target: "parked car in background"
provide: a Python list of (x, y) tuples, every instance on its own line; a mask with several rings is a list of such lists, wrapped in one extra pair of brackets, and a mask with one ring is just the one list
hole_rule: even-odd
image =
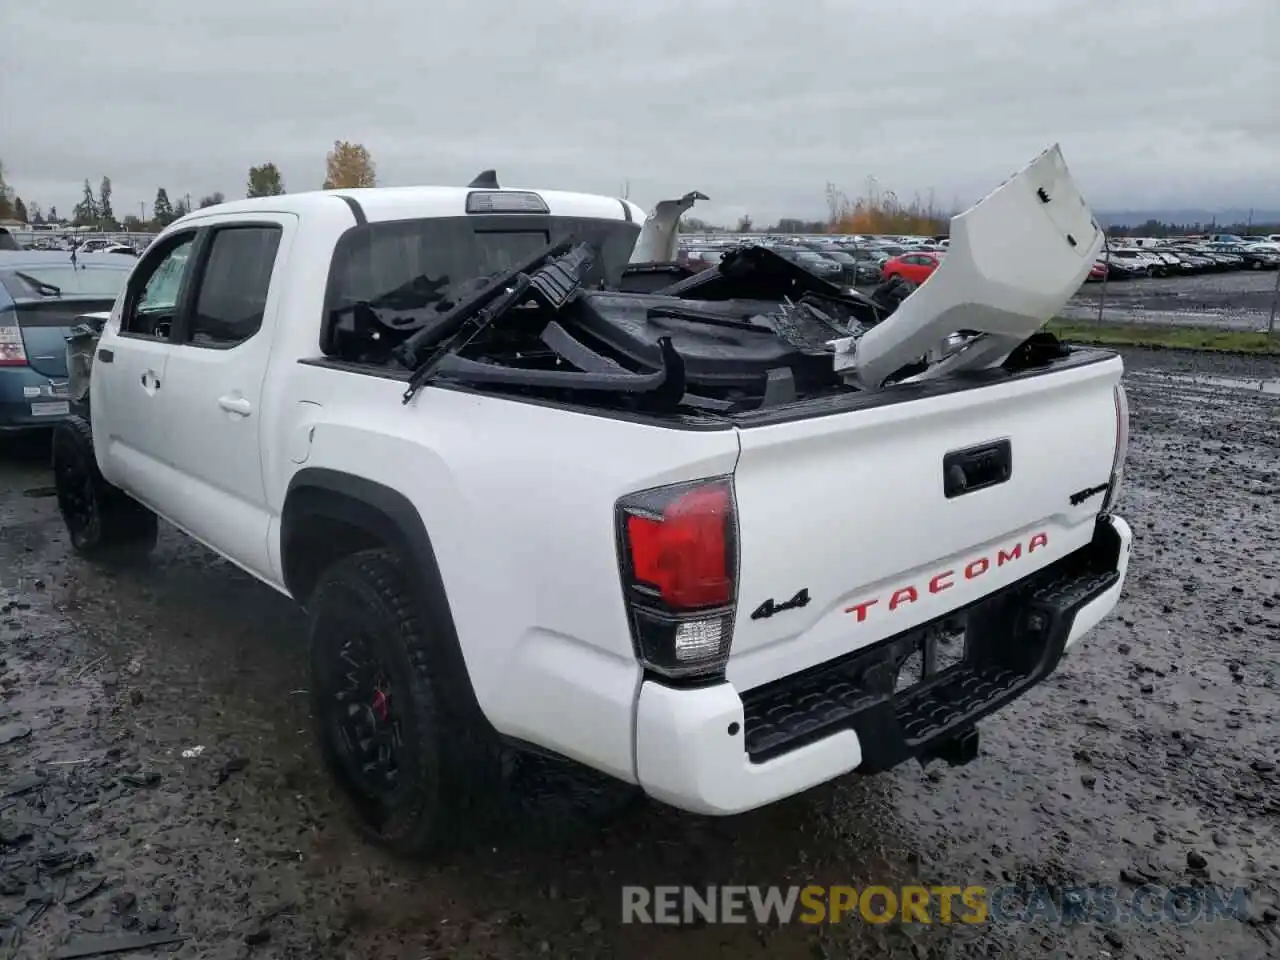
[(852, 286), (867, 281), (859, 278), (859, 262), (850, 254), (833, 246), (828, 249), (817, 251), (819, 255), (840, 265), (842, 269), (840, 277), (840, 282), (845, 285)]
[(804, 248), (780, 245), (769, 248), (780, 256), (803, 267), (819, 277), (834, 283), (840, 283), (844, 270), (842, 265), (833, 261), (814, 251)]
[(1197, 273), (1213, 271), (1219, 269), (1220, 265), (1212, 259), (1186, 250), (1174, 248), (1166, 248), (1165, 252), (1169, 253), (1178, 258), (1189, 272)]
[(1085, 282), (1097, 282), (1106, 279), (1108, 275), (1108, 266), (1103, 260), (1096, 260)]
[(84, 254), (73, 263), (66, 252), (24, 251), (0, 251), (0, 433), (47, 427), (70, 414), (67, 387), (66, 338), (81, 315), (110, 309), (134, 266), (134, 259), (104, 254)]
[(881, 266), (881, 280), (888, 280), (894, 277), (899, 277), (917, 285), (924, 283), (942, 262), (943, 254), (934, 252), (915, 253), (913, 252), (890, 258)]
[(1147, 251), (1137, 248), (1111, 248), (1108, 252), (1108, 262), (1113, 263), (1117, 262), (1130, 263), (1140, 268), (1139, 272), (1146, 276), (1164, 275), (1168, 273), (1168, 265)]
[(1164, 264), (1164, 271), (1157, 270), (1157, 275), (1165, 276), (1188, 273), (1192, 272), (1192, 268), (1172, 252), (1162, 249), (1148, 248), (1149, 255), (1157, 259)]
[(1099, 254), (1099, 261), (1105, 264), (1107, 268), (1107, 279), (1112, 280), (1118, 280), (1135, 278), (1149, 275), (1148, 271), (1152, 269), (1150, 265), (1145, 260), (1133, 257), (1121, 257), (1114, 255), (1118, 252), (1113, 250)]
[(115, 247), (124, 246), (114, 239), (94, 237), (82, 240), (75, 247), (77, 255), (99, 252), (106, 252)]
[(677, 262), (688, 269), (699, 271), (715, 266), (723, 257), (725, 250), (705, 248), (680, 249), (677, 255)]
[(1253, 247), (1237, 245), (1214, 246), (1214, 252), (1220, 252), (1240, 259), (1243, 267), (1251, 270), (1275, 269), (1280, 268), (1280, 255)]
[(1244, 258), (1226, 248), (1207, 248), (1202, 248), (1203, 254), (1215, 260), (1223, 270), (1243, 269), (1245, 265)]

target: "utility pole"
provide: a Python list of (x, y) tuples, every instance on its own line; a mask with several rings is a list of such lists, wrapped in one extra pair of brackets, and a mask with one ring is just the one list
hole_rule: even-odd
[(191, 201), (189, 191), (184, 197), (185, 208), (189, 213), (191, 210)]
[(140, 201), (140, 222), (144, 223), (146, 222), (145, 209), (145, 201)]

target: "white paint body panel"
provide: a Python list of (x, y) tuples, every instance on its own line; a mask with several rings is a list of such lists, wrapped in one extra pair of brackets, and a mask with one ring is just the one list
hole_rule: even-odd
[(986, 340), (924, 374), (923, 379), (998, 364), (1012, 349), (1051, 320), (1085, 280), (1103, 243), (1103, 234), (1069, 174), (1059, 148), (1055, 145), (969, 210), (952, 219), (947, 253), (934, 273), (883, 322), (852, 343), (844, 342), (839, 366), (850, 380), (873, 388), (902, 367), (938, 348), (949, 336), (963, 329), (989, 334)]
[[(1115, 447), (1114, 388), (1123, 367), (1118, 359), (977, 390), (743, 431), (735, 484), (739, 512), (740, 600), (728, 676), (744, 690), (815, 665), (936, 618), (1027, 575), (1091, 541), (1100, 496), (1072, 508), (1070, 494), (1108, 481)], [(1012, 442), (1013, 469), (1010, 481), (949, 500), (944, 496), (942, 462), (945, 453), (1007, 438)], [(893, 592), (1020, 542), (1025, 545), (1022, 558), (968, 580), (959, 575), (950, 589), (887, 609)], [(807, 587), (814, 602), (786, 615), (752, 621), (750, 612), (767, 598), (784, 599)], [(879, 597), (861, 623), (846, 608)], [(1049, 546), (1026, 552), (1031, 535), (1046, 533)]]
[[(743, 748), (741, 734), (729, 734), (730, 725), (736, 723), (741, 731), (744, 713), (736, 684), (691, 691), (674, 691), (647, 681), (640, 692), (636, 739), (638, 778), (652, 796), (687, 810), (710, 815), (729, 815), (744, 812), (812, 788), (856, 769), (863, 757), (858, 735), (848, 729), (763, 763), (750, 763)], [(1078, 611), (1069, 641), (1073, 645), (1115, 607), (1125, 580), (1133, 534), (1123, 519), (1111, 518), (1121, 542), (1118, 583)]]
[[(182, 355), (193, 347), (156, 345), (118, 335), (119, 302), (99, 344), (116, 352), (116, 363), (95, 369), (92, 391), (93, 422), (103, 474), (186, 531), (284, 594), (280, 519), (290, 481), (300, 469), (326, 468), (390, 487), (411, 501), (429, 533), (478, 703), (496, 730), (636, 783), (669, 804), (721, 814), (758, 806), (858, 767), (857, 736), (842, 733), (766, 764), (752, 765), (727, 725), (743, 722), (739, 691), (789, 674), (941, 613), (1000, 585), (1002, 574), (852, 628), (844, 606), (899, 580), (1034, 529), (1048, 530), (1050, 545), (1007, 576), (1021, 576), (1087, 540), (1098, 504), (1067, 507), (1067, 494), (1108, 477), (1115, 439), (1112, 388), (1121, 375), (1119, 360), (940, 397), (750, 429), (681, 429), (431, 386), (404, 406), (402, 381), (297, 362), (316, 357), (328, 268), (337, 241), (355, 220), (338, 193), (356, 197), (370, 221), (464, 215), (465, 188), (407, 188), (291, 195), (230, 203), (194, 213), (171, 227), (268, 219), (285, 226), (261, 334), (217, 358)], [(720, 475), (734, 475), (741, 537), (739, 616), (727, 683), (711, 689), (676, 691), (645, 681), (635, 658), (619, 576), (613, 512), (620, 496), (657, 485)], [(1005, 486), (951, 503), (941, 499), (940, 457), (948, 450), (1002, 436), (1013, 438), (1014, 478)], [(641, 220), (641, 212), (613, 198), (542, 192), (554, 215)], [(795, 614), (753, 622), (744, 615), (765, 596), (781, 597), (807, 585), (817, 602)], [(136, 389), (140, 369), (162, 369), (167, 407)], [(216, 402), (232, 390), (251, 401), (252, 415), (230, 420)]]

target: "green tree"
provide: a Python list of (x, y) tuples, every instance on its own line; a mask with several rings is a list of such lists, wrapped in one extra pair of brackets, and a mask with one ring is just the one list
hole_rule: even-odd
[(99, 191), (97, 210), (98, 219), (104, 222), (104, 226), (114, 226), (114, 218), (111, 205), (112, 185), (109, 177), (104, 176), (101, 181)]
[(281, 173), (274, 163), (267, 162), (259, 166), (250, 166), (248, 173), (248, 178), (246, 198), (282, 195), (286, 192)]
[(753, 229), (753, 222), (751, 218), (748, 214), (744, 214), (739, 219), (736, 226), (736, 233), (750, 233)]
[(93, 190), (87, 178), (83, 185), (83, 195), (81, 200), (75, 207), (73, 211), (73, 223), (78, 226), (95, 224), (97, 218), (97, 202), (94, 196)]
[(185, 216), (191, 212), (188, 200), (184, 198), (174, 205), (173, 210), (172, 220), (176, 220)]
[(201, 209), (223, 203), (226, 199), (223, 193), (216, 191), (214, 193), (202, 197), (199, 202), (199, 206)]
[(43, 224), (45, 220), (41, 206), (37, 202), (32, 202), (29, 206), (29, 223), (34, 224)]
[(3, 163), (0, 163), (0, 219), (9, 219), (13, 217), (12, 198), (12, 192), (8, 185), (4, 175)]
[(159, 187), (153, 205), (153, 219), (158, 226), (163, 228), (176, 219), (174, 211), (165, 188)]
[(321, 189), (332, 189), (372, 187), (376, 185), (376, 170), (375, 165), (367, 149), (361, 144), (344, 141), (335, 141), (333, 148), (326, 157), (326, 176)]
[(715, 232), (719, 228), (699, 218), (693, 217), (683, 217), (678, 224), (678, 232), (682, 233), (703, 234)]
[(61, 223), (56, 206), (51, 205), (47, 219), (50, 223)]
[(28, 218), (28, 212), (26, 207), (21, 198), (15, 196), (13, 203), (13, 214), (14, 218), (24, 223), (30, 222)]

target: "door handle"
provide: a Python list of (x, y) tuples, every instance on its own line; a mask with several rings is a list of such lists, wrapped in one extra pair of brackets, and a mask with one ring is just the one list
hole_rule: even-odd
[(111, 363), (114, 359), (114, 354), (112, 350), (107, 348), (100, 348), (98, 351), (98, 361), (105, 363)]
[(248, 416), (252, 411), (252, 405), (249, 400), (242, 397), (224, 396), (218, 399), (219, 406), (225, 411), (243, 416)]
[(1007, 482), (1012, 474), (1011, 440), (1003, 439), (982, 445), (949, 452), (943, 458), (943, 480), (945, 498), (950, 499)]

